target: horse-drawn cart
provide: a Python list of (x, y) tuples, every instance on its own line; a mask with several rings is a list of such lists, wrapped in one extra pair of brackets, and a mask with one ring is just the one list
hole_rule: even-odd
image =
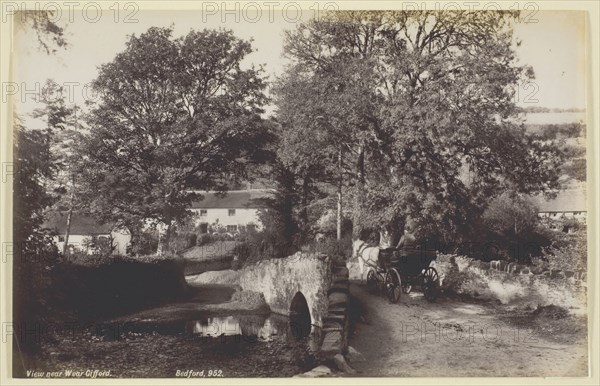
[(381, 249), (379, 255), (379, 266), (370, 265), (367, 275), (367, 286), (370, 291), (374, 292), (380, 290), (384, 291), (390, 302), (397, 303), (402, 292), (409, 294), (414, 286), (420, 286), (424, 294), (425, 298), (429, 301), (434, 301), (437, 296), (439, 288), (439, 276), (435, 268), (430, 267), (431, 262), (436, 259), (436, 250), (418, 249)]

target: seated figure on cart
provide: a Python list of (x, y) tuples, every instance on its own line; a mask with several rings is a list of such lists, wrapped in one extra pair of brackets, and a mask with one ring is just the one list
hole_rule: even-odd
[(404, 228), (403, 234), (395, 247), (392, 247), (389, 242), (387, 245), (380, 243), (380, 252), (378, 258), (379, 267), (386, 269), (390, 266), (392, 258), (398, 259), (398, 252), (404, 250), (414, 250), (417, 246), (417, 239), (415, 235), (416, 226), (412, 220), (408, 220)]
[(395, 248), (396, 250), (407, 249), (412, 249), (416, 248), (417, 240), (414, 232), (416, 228), (413, 221), (408, 221), (404, 229), (404, 232)]

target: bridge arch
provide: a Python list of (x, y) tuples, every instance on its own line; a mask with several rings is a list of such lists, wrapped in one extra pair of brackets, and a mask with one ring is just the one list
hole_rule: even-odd
[(273, 312), (290, 316), (291, 333), (310, 334), (313, 326), (322, 328), (323, 335), (316, 349), (325, 358), (332, 359), (336, 354), (344, 353), (347, 348), (347, 307), (349, 292), (349, 271), (343, 264), (336, 264), (324, 254), (299, 252), (286, 258), (263, 260), (244, 268), (240, 278), (240, 286), (245, 290), (261, 292), (270, 308)]
[(291, 301), (289, 313), (290, 326), (293, 334), (298, 337), (304, 337), (310, 334), (312, 327), (312, 319), (308, 303), (301, 291), (296, 292)]
[(305, 310), (301, 313), (304, 317), (301, 323), (305, 323), (306, 314), (310, 318), (311, 324), (319, 327), (323, 326), (323, 318), (327, 315), (328, 303), (328, 291), (332, 283), (331, 259), (321, 254), (299, 252), (286, 258), (263, 260), (245, 268), (240, 278), (240, 286), (245, 290), (261, 292), (272, 311), (281, 314), (291, 316), (292, 311), (301, 306)]

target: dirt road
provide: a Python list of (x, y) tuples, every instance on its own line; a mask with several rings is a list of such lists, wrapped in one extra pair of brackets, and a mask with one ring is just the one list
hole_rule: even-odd
[(548, 324), (526, 318), (524, 323), (512, 323), (504, 306), (487, 304), (441, 297), (434, 303), (430, 303), (418, 292), (402, 296), (399, 304), (391, 304), (382, 296), (369, 294), (364, 286), (351, 283), (351, 293), (365, 320), (356, 323), (349, 344), (363, 354), (367, 361), (351, 363), (361, 376), (585, 376), (587, 372), (587, 343), (580, 329), (577, 337), (564, 331), (557, 334)]

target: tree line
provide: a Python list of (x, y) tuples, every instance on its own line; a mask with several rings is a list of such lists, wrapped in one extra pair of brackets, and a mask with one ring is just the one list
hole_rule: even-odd
[[(161, 227), (164, 233), (156, 253), (165, 252), (173, 225), (191, 215), (187, 209), (200, 190), (227, 191), (235, 182), (260, 178), (270, 180), (276, 191), (269, 203), (273, 227), (286, 240), (299, 246), (311, 240), (324, 213), (335, 213), (336, 238), (340, 239), (344, 229), (352, 229), (356, 238), (361, 229), (372, 228), (398, 234), (409, 217), (428, 238), (457, 242), (474, 234), (491, 199), (508, 192), (514, 197), (559, 189), (559, 168), (565, 156), (554, 143), (534, 137), (515, 118), (519, 112), (513, 98), (518, 82), (535, 77), (531, 67), (517, 65), (511, 23), (517, 12), (336, 11), (327, 13), (286, 33), (284, 53), (291, 60), (283, 75), (272, 84), (272, 99), (266, 96), (267, 77), (263, 67), (242, 68), (241, 62), (252, 52), (251, 42), (236, 37), (230, 30), (200, 30), (175, 38), (172, 27), (154, 28), (128, 39), (125, 49), (101, 67), (93, 85), (100, 99), (83, 109), (60, 100), (49, 101), (35, 114), (47, 122), (47, 129), (40, 132), (17, 126), (16, 152), (21, 169), (27, 167), (29, 157), (40, 157), (40, 169), (14, 191), (31, 190), (30, 194), (15, 195), (16, 206), (25, 212), (17, 218), (26, 225), (50, 206), (70, 213), (83, 211), (103, 221), (120, 223), (136, 232), (145, 224)], [(265, 117), (265, 106), (272, 102), (276, 108), (274, 116)], [(36, 225), (26, 226), (20, 238), (32, 233)]]

